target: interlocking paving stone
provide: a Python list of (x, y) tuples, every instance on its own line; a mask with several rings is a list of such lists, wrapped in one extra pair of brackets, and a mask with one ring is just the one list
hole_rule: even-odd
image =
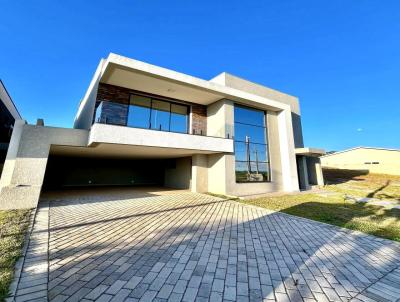
[(22, 301), (31, 293), (30, 300), (47, 298), (51, 301), (168, 301), (275, 301), (394, 301), (400, 298), (400, 245), (394, 242), (296, 217), (233, 202), (206, 195), (183, 192), (168, 194), (137, 193), (121, 189), (104, 194), (91, 192), (75, 194), (64, 193), (40, 203), (17, 290), (15, 300)]

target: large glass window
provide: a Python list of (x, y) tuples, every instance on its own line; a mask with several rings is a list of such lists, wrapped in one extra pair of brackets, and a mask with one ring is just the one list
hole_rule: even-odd
[(137, 95), (130, 95), (130, 104), (128, 116), (128, 120), (127, 125), (132, 127), (149, 128), (151, 102), (151, 98), (141, 96)]
[(130, 103), (127, 124), (128, 126), (174, 132), (187, 133), (188, 131), (188, 106), (183, 105), (139, 95), (130, 95)]
[(235, 142), (235, 160), (236, 182), (266, 182), (270, 181), (270, 172), (268, 151), (266, 121), (265, 112), (263, 111), (241, 106), (235, 104), (234, 113), (234, 130), (235, 134), (234, 138)]

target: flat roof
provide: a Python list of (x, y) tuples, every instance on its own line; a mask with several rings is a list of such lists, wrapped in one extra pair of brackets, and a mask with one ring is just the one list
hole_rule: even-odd
[(100, 77), (100, 83), (105, 83), (164, 96), (206, 105), (210, 104), (224, 98), (228, 98), (239, 103), (248, 104), (252, 106), (263, 108), (275, 111), (290, 109), (289, 105), (279, 101), (242, 90), (223, 85), (219, 83), (198, 78), (178, 72), (122, 56), (112, 53), (110, 53), (102, 66), (102, 71)]

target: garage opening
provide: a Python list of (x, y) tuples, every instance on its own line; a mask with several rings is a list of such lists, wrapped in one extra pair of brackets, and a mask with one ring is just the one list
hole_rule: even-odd
[(48, 190), (64, 188), (107, 186), (159, 186), (177, 189), (189, 189), (191, 180), (191, 157), (159, 159), (150, 158), (130, 159), (98, 157), (93, 158), (89, 157), (76, 157), (70, 156), (50, 155), (48, 160), (44, 182), (44, 189)]

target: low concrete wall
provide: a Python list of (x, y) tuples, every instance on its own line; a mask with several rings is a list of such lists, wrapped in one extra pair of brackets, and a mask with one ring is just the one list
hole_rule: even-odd
[(0, 182), (0, 209), (21, 208), (32, 208), (36, 206), (39, 199), (45, 173), (50, 147), (52, 145), (81, 146), (86, 146), (88, 139), (88, 131), (84, 130), (60, 128), (27, 125), (24, 121), (16, 121)]
[(195, 150), (207, 152), (233, 152), (233, 141), (229, 139), (186, 134), (169, 132), (162, 132), (155, 130), (142, 129), (138, 128), (133, 128), (122, 126), (116, 126), (96, 123), (92, 127), (89, 138), (89, 145), (96, 143), (106, 143), (132, 145), (168, 148), (183, 149)]

